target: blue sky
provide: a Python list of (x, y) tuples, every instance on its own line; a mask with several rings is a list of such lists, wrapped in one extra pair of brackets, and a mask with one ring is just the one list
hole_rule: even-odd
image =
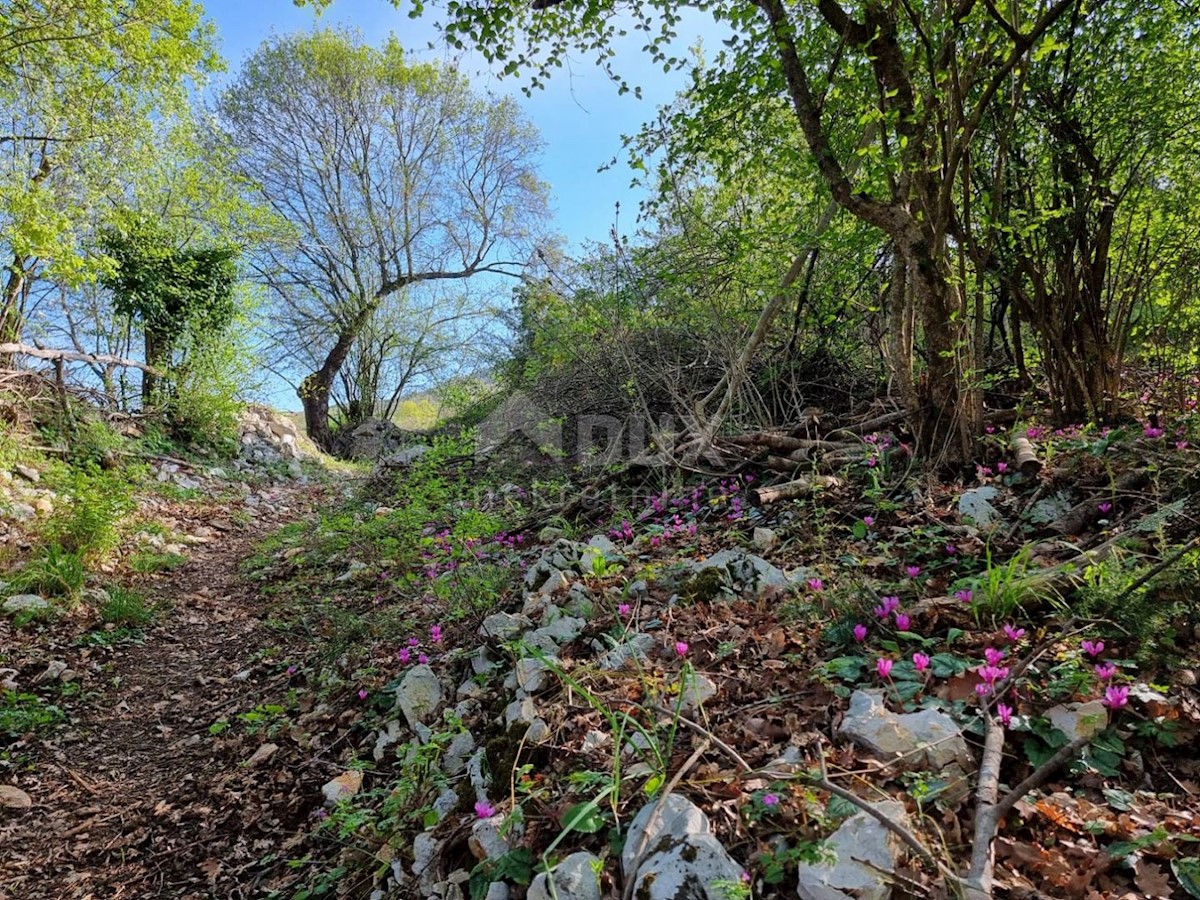
[[(540, 130), (545, 143), (541, 166), (542, 178), (552, 186), (556, 229), (566, 237), (575, 252), (583, 240), (605, 241), (614, 223), (614, 203), (621, 202), (620, 225), (622, 233), (632, 233), (641, 192), (629, 188), (631, 174), (623, 162), (603, 173), (596, 170), (621, 152), (620, 135), (633, 133), (686, 83), (682, 74), (665, 75), (660, 67), (652, 66), (638, 49), (645, 39), (630, 37), (618, 57), (620, 72), (643, 89), (643, 99), (618, 95), (616, 87), (590, 59), (579, 58), (570, 70), (559, 70), (545, 89), (526, 99), (516, 79), (496, 79), (477, 56), (465, 56), (459, 64), (478, 89), (513, 96)], [(434, 21), (437, 9), (431, 9), (423, 19), (412, 20), (385, 0), (336, 0), (319, 19), (311, 8), (296, 8), (290, 0), (202, 0), (205, 9), (218, 28), (221, 49), (232, 73), (236, 71), (245, 57), (273, 32), (286, 33), (329, 25), (348, 25), (361, 31), (367, 41), (377, 44), (393, 31), (407, 50), (422, 59), (454, 59), (446, 49), (427, 49), (430, 42), (438, 43)], [(686, 50), (700, 33), (713, 30), (712, 24), (698, 24), (692, 34), (684, 34), (681, 50)]]

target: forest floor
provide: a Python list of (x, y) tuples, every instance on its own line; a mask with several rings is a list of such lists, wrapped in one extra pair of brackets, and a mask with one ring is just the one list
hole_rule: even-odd
[[(241, 743), (213, 740), (212, 723), (257, 710), (276, 675), (268, 661), (281, 648), (267, 621), (267, 608), (257, 587), (245, 579), (239, 569), (266, 535), (311, 513), (332, 492), (330, 487), (288, 482), (206, 501), (186, 500), (159, 504), (154, 516), (187, 542), (186, 561), (170, 571), (127, 575), (125, 586), (151, 599), (158, 615), (144, 627), (98, 627), (85, 617), (59, 619), (52, 628), (11, 630), (0, 618), (0, 644), (22, 687), (51, 696), (66, 726), (9, 744), (6, 756), (33, 808), (19, 815), (0, 813), (0, 898), (80, 898), (211, 897), (207, 876), (257, 860), (263, 849), (294, 833), (310, 805), (293, 797), (308, 778), (274, 770), (267, 775), (255, 768), (267, 755), (243, 756)], [(203, 492), (210, 497), (226, 485), (207, 479)], [(269, 790), (272, 803), (247, 795)]]

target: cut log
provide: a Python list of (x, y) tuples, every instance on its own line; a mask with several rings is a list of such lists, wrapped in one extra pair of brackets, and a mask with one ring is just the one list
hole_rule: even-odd
[(788, 499), (793, 499), (813, 493), (820, 490), (840, 487), (843, 483), (841, 479), (833, 476), (811, 475), (781, 484), (753, 489), (749, 492), (752, 502), (758, 505), (764, 505)]
[(1016, 465), (1022, 474), (1029, 476), (1036, 474), (1041, 470), (1042, 464), (1037, 455), (1030, 440), (1025, 437), (1013, 437), (1012, 448), (1014, 452)]

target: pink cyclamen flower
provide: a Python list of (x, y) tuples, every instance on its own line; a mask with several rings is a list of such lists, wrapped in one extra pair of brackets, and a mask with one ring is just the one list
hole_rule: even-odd
[(860, 623), (854, 626), (853, 633), (855, 640), (860, 643), (864, 641), (868, 633), (868, 628)]
[(870, 457), (866, 459), (866, 463), (867, 467), (872, 468), (876, 467), (877, 461), (875, 457)]
[(406, 647), (399, 650), (397, 655), (401, 663), (408, 664), (411, 659), (411, 651)]
[(984, 432), (990, 435), (995, 433), (996, 429), (994, 425), (987, 425)]
[(420, 643), (419, 639), (414, 636), (409, 638), (407, 643), (409, 647), (417, 647)]
[(1104, 651), (1105, 645), (1103, 641), (1093, 642), (1085, 639), (1081, 645), (1084, 653), (1091, 657), (1097, 657)]
[(877, 659), (876, 667), (878, 675), (882, 678), (888, 678), (892, 670), (894, 664), (892, 660), (887, 658), (882, 657)]
[(1103, 704), (1111, 709), (1117, 709), (1127, 705), (1129, 694), (1129, 687), (1123, 686), (1110, 686), (1106, 689)]
[(298, 669), (295, 665), (290, 665), (286, 671), (286, 675), (290, 677), (290, 676), (295, 675)]
[(993, 474), (993, 470), (989, 467), (984, 466), (979, 468), (979, 474), (983, 477), (989, 477)]
[(1113, 507), (1110, 502), (1103, 502), (1097, 505), (1097, 509), (1100, 513), (1106, 515), (1111, 511)]
[(1003, 703), (998, 703), (995, 708), (997, 716), (1002, 726), (1006, 728), (1010, 726), (1013, 713), (1013, 708)]
[(924, 672), (929, 668), (931, 662), (929, 657), (923, 653), (917, 652), (912, 655), (912, 661), (914, 666), (918, 672)]
[(627, 603), (621, 603), (618, 607), (618, 615), (623, 618), (628, 617), (631, 613), (631, 605)]
[(918, 577), (921, 571), (920, 566), (914, 565), (905, 566), (905, 574), (912, 579)]
[(496, 813), (496, 809), (490, 804), (485, 801), (477, 801), (474, 805), (474, 809), (477, 817), (483, 819), (492, 818)]
[(819, 578), (814, 577), (807, 580), (807, 584), (810, 589), (814, 591), (820, 591), (824, 589), (823, 581)]
[(440, 625), (433, 625), (430, 631), (430, 635), (432, 643), (440, 643), (443, 639), (442, 629)]
[(1002, 667), (990, 664), (978, 667), (977, 672), (982, 680), (991, 685), (1003, 680), (1008, 676), (1009, 672), (1008, 667)]
[(1106, 663), (1094, 666), (1094, 672), (1097, 678), (1103, 681), (1111, 680), (1115, 675), (1117, 671), (1117, 667), (1111, 663)]
[(1027, 631), (1023, 628), (1015, 627), (1010, 624), (1003, 625), (1003, 632), (1008, 639), (1014, 643), (1019, 642), (1025, 635)]
[(420, 653), (418, 656), (418, 663), (425, 666), (429, 661), (429, 657), (424, 653)]
[(998, 666), (1005, 656), (1005, 651), (989, 647), (984, 650), (985, 659), (988, 666)]
[(985, 696), (991, 693), (993, 685), (987, 682), (981, 682), (975, 685), (975, 692), (981, 697)]
[(910, 627), (911, 621), (910, 617), (905, 614), (897, 612), (895, 616), (895, 623), (898, 630), (903, 631), (908, 631)]
[(1145, 427), (1144, 432), (1145, 437), (1152, 439), (1156, 439), (1160, 438), (1164, 435), (1165, 431), (1163, 428), (1155, 427), (1149, 425)]
[(964, 589), (955, 592), (954, 597), (964, 603), (971, 603), (973, 599), (973, 592), (969, 589)]
[(778, 795), (771, 793), (767, 793), (762, 796), (761, 801), (764, 806), (769, 807), (773, 807), (778, 805), (780, 801)]
[(674, 650), (679, 657), (683, 657), (688, 653), (689, 647), (687, 642), (679, 641), (675, 643)]
[(868, 515), (863, 517), (863, 522), (868, 528), (873, 526), (875, 523), (875, 517)]
[(996, 471), (1001, 474), (1005, 473), (1008, 468), (1008, 463), (1001, 461), (996, 464)]
[(1180, 440), (1175, 442), (1175, 448), (1180, 451), (1188, 449), (1188, 442), (1185, 440)]
[(952, 556), (957, 553), (957, 547), (953, 544), (947, 544), (944, 549), (946, 554)]
[(368, 696), (368, 692), (365, 688), (361, 688), (358, 692), (358, 696), (360, 700), (366, 700)]

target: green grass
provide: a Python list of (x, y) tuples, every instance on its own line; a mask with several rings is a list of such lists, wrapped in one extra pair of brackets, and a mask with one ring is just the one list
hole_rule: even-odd
[(132, 571), (141, 574), (150, 574), (178, 569), (187, 562), (187, 558), (179, 554), (154, 551), (140, 551), (130, 556), (128, 563)]
[(109, 599), (101, 605), (99, 612), (102, 621), (109, 625), (143, 627), (152, 623), (156, 616), (156, 610), (146, 602), (143, 596), (133, 591), (115, 586), (109, 589)]

